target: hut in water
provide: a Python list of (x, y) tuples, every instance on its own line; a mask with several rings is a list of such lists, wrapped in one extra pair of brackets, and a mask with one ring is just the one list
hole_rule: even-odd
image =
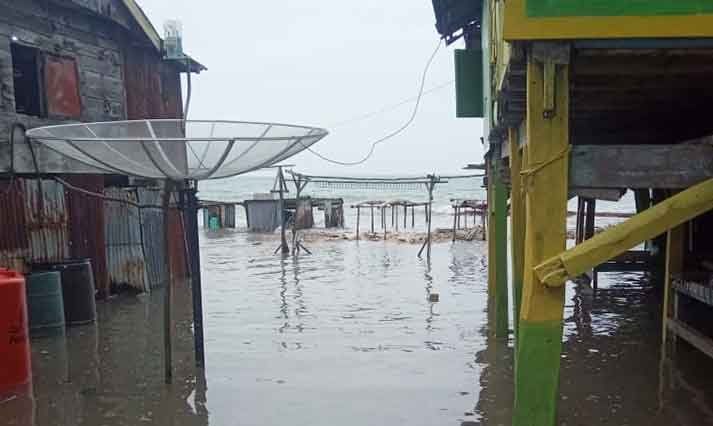
[[(673, 334), (713, 357), (713, 336), (697, 324), (683, 321), (693, 303), (677, 304), (685, 298), (710, 313), (713, 300), (710, 233), (713, 225), (713, 160), (710, 154), (713, 125), (708, 113), (713, 93), (713, 2), (649, 0), (644, 2), (539, 0), (433, 0), (439, 34), (449, 43), (464, 38), (466, 48), (455, 50), (457, 116), (482, 118), (488, 178), (489, 238), (489, 292), (495, 314), (494, 334), (503, 338), (508, 336), (508, 284), (514, 288), (514, 333), (516, 337), (516, 370), (513, 426), (556, 424), (565, 286), (569, 279), (613, 263), (630, 268), (655, 264), (664, 270), (663, 338)], [(579, 196), (593, 212), (584, 215), (583, 229), (592, 229), (594, 200), (618, 200), (627, 189), (635, 192), (637, 215), (595, 236), (585, 232), (578, 245), (566, 248), (567, 200)], [(508, 198), (511, 209), (512, 252), (508, 253)], [(644, 254), (630, 251), (645, 242)], [(513, 269), (508, 283), (508, 256)], [(479, 143), (479, 135), (473, 135), (473, 143)]]
[[(134, 0), (0, 0), (0, 206), (0, 266), (28, 272), (32, 264), (58, 262), (70, 259), (91, 258), (98, 295), (105, 298), (116, 286), (128, 286), (142, 292), (164, 284), (168, 277), (163, 246), (163, 215), (157, 211), (89, 196), (85, 192), (103, 194), (118, 199), (146, 205), (160, 204), (163, 190), (159, 182), (140, 180), (105, 172), (62, 156), (42, 146), (36, 146), (34, 158), (23, 137), (25, 129), (77, 121), (87, 122), (184, 117), (180, 74), (201, 72), (204, 67), (186, 55), (175, 52), (169, 57), (165, 43)], [(184, 277), (188, 274), (184, 229), (179, 214), (174, 210), (170, 215), (171, 267), (174, 278)]]

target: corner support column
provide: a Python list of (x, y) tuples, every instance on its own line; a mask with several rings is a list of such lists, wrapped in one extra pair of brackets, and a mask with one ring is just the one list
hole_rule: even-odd
[(513, 426), (554, 426), (556, 422), (559, 380), (562, 325), (565, 291), (564, 287), (548, 288), (540, 280), (533, 269), (542, 261), (564, 250), (566, 246), (566, 224), (568, 189), (569, 117), (569, 46), (556, 43), (538, 43), (533, 45), (528, 55), (527, 74), (527, 108), (526, 121), (528, 162), (523, 172), (526, 195), (526, 213), (524, 281), (516, 361), (516, 382)]

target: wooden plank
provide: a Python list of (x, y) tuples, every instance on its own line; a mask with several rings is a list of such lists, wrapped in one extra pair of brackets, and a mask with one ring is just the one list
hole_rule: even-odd
[(595, 199), (615, 202), (620, 200), (626, 191), (621, 189), (590, 188), (574, 188), (570, 187), (569, 192), (570, 198), (577, 196), (590, 199)]
[(704, 144), (711, 137), (698, 140), (699, 144), (654, 145), (573, 145), (570, 157), (570, 187), (615, 188), (665, 188), (672, 189), (689, 187), (713, 177), (713, 146)]
[(680, 321), (673, 319), (668, 319), (667, 322), (668, 328), (672, 333), (688, 342), (690, 344), (708, 356), (713, 358), (713, 340), (699, 332), (692, 327)]

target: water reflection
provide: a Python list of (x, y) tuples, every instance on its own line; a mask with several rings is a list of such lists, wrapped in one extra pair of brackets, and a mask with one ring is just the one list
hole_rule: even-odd
[[(55, 425), (62, 426), (160, 423), (191, 426), (208, 425), (205, 378), (196, 378), (193, 366), (190, 297), (185, 285), (180, 285), (183, 291), (175, 291), (175, 385), (167, 386), (162, 383), (161, 354), (161, 308), (162, 297), (159, 292), (149, 296), (125, 297), (98, 305), (98, 324), (69, 328), (66, 336), (49, 337), (32, 340), (32, 350), (34, 395), (19, 397), (6, 404), (0, 404), (0, 424), (16, 425)], [(193, 409), (188, 402), (189, 395), (194, 395)]]

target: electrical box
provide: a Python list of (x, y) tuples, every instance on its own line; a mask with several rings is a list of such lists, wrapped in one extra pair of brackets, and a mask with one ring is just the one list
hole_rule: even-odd
[(455, 75), (456, 97), (456, 116), (460, 118), (484, 118), (484, 90), (483, 53), (481, 50), (469, 49), (457, 49), (455, 52)]

